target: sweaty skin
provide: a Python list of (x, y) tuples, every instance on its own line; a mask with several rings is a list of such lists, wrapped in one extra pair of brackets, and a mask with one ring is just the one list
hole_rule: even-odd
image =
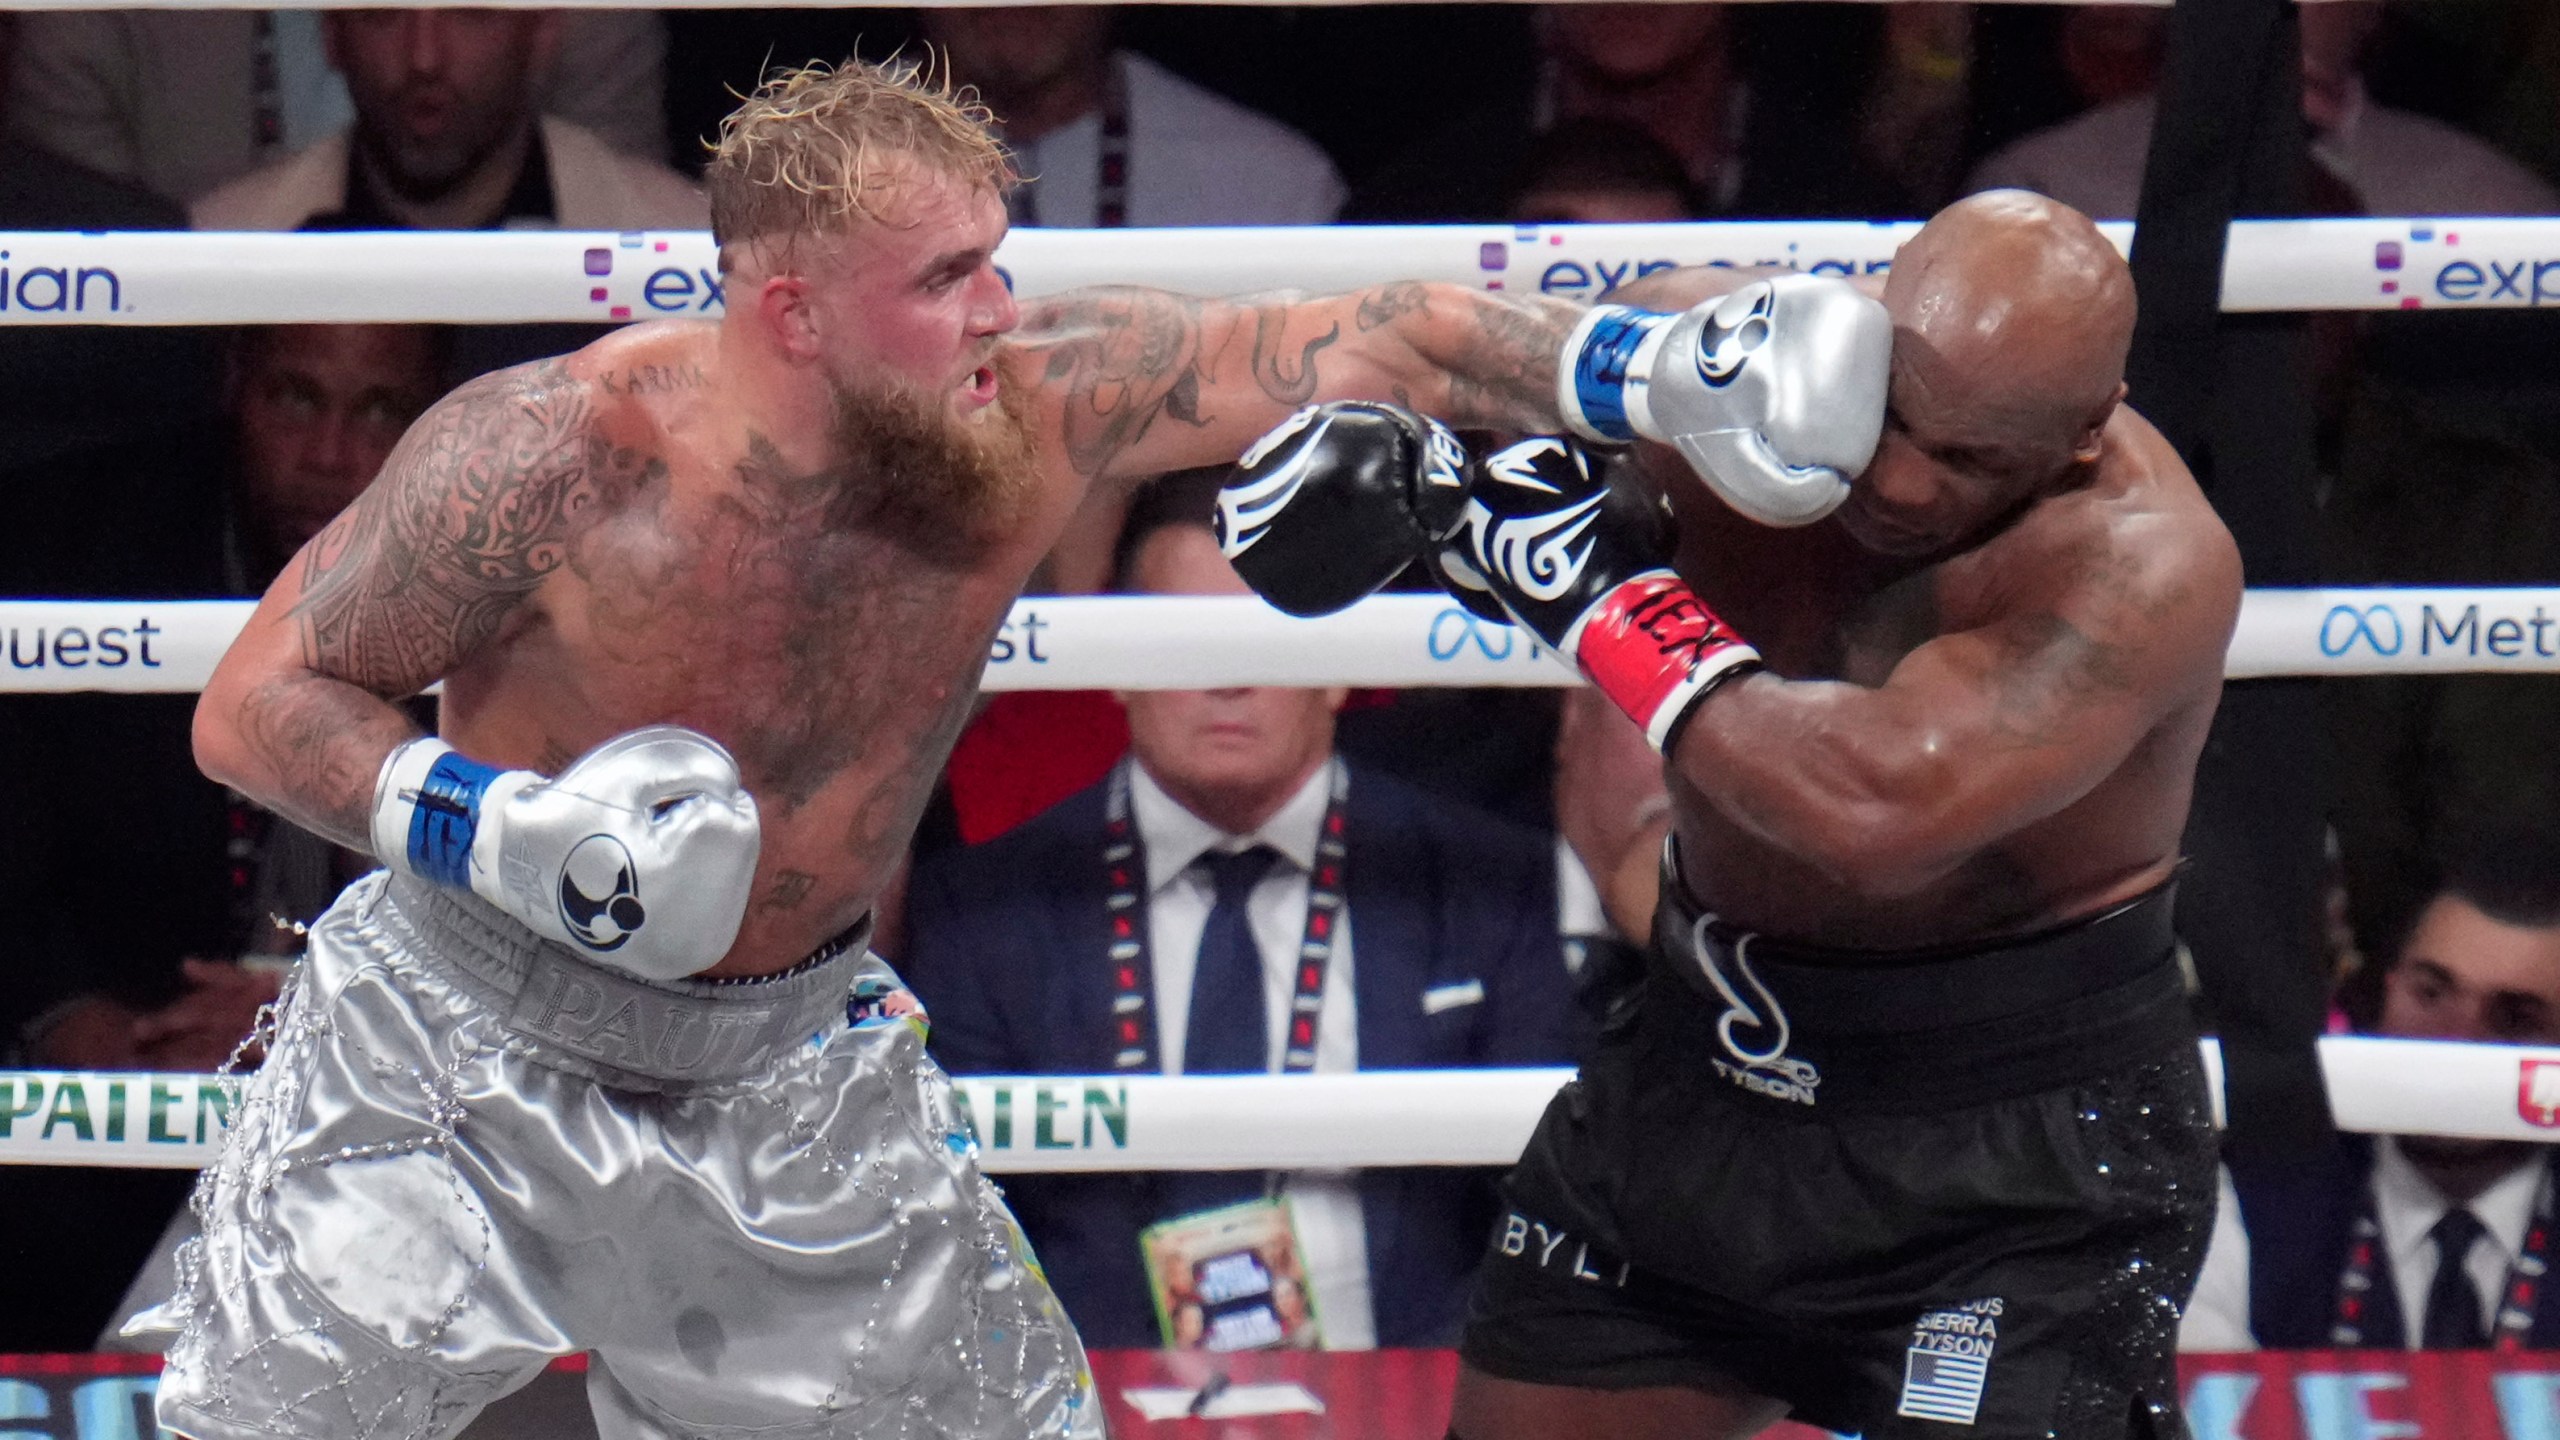
[(364, 849), (376, 775), (386, 754), (413, 731), (391, 702), (442, 678), (444, 738), (482, 761), (552, 773), (608, 737), (654, 722), (685, 724), (730, 747), (761, 810), (762, 846), (753, 899), (736, 943), (709, 976), (784, 970), (867, 912), (891, 877), (976, 692), (995, 634), (1032, 569), (1094, 486), (1230, 459), (1300, 404), (1339, 397), (1396, 398), (1467, 424), (1553, 425), (1553, 363), (1573, 307), (1407, 283), (1330, 299), (1199, 300), (1133, 288), (1074, 292), (1014, 309), (987, 259), (1003, 229), (1002, 206), (985, 190), (924, 228), (889, 232), (879, 245), (921, 254), (940, 224), (955, 248), (936, 264), (995, 296), (985, 345), (962, 358), (959, 389), (980, 406), (1002, 390), (1025, 418), (1037, 458), (1024, 500), (980, 543), (958, 548), (874, 518), (898, 497), (857, 487), (937, 484), (934, 474), (846, 475), (813, 411), (790, 415), (756, 373), (734, 367), (730, 320), (634, 325), (571, 355), (472, 381), (420, 419), (368, 493), (289, 565), (207, 687), (197, 716), (198, 757), (211, 774), (341, 843)]
[(1899, 254), (1883, 295), (1897, 325), (1888, 421), (1877, 458), (1835, 518), (1794, 532), (1764, 529), (1734, 515), (1654, 454), (1645, 463), (1674, 504), (1682, 576), (1766, 657), (1770, 669), (1713, 695), (1680, 738), (1670, 771), (1686, 883), (1717, 912), (1754, 929), (1815, 943), (1876, 949), (1940, 945), (2015, 933), (2094, 912), (2159, 884), (2171, 875), (2242, 589), (2237, 549), (2175, 452), (2145, 420), (2115, 403), (2134, 311), (2130, 279), (2114, 251), (2077, 212), (2011, 193), (1952, 206)]
[[(1883, 295), (1896, 327), (1888, 423), (1876, 458), (1834, 517), (1797, 530), (1768, 529), (1734, 515), (1658, 446), (1637, 452), (1645, 481), (1669, 496), (1678, 531), (1677, 570), (1706, 603), (1760, 650), (1769, 668), (1711, 693), (1676, 740), (1668, 770), (1684, 882), (1711, 910), (1752, 931), (1854, 949), (1926, 947), (1989, 939), (2091, 914), (2171, 876), (2243, 586), (2237, 548), (2171, 446), (2118, 401), (2134, 296), (2121, 260), (2083, 216), (2037, 197), (1995, 191), (1946, 210), (1898, 253)], [(1785, 1407), (1741, 1389), (1588, 1390), (1499, 1379), (1462, 1371), (1451, 1432), (1463, 1440), (1745, 1436), (1766, 1427)], [(1749, 281), (1730, 272), (1684, 271), (1652, 276), (1612, 298), (1676, 309)]]

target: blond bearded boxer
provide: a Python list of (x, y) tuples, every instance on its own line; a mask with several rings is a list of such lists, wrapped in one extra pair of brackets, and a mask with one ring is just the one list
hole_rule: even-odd
[[(1416, 284), (1323, 300), (1204, 301), (1132, 289), (1076, 293), (1019, 308), (993, 266), (1011, 175), (979, 112), (903, 71), (856, 67), (781, 75), (727, 119), (707, 180), (727, 286), (722, 320), (634, 326), (573, 355), (476, 380), (420, 420), (365, 497), (308, 547), (269, 593), (203, 693), (195, 737), (207, 773), (384, 864), (323, 917), (231, 1140), (198, 1196), (205, 1233), (162, 1320), (184, 1326), (159, 1393), (162, 1423), (203, 1440), (290, 1435), (444, 1437), (562, 1353), (592, 1352), (589, 1387), (604, 1435), (1099, 1435), (1103, 1423), (1078, 1345), (978, 1166), (894, 976), (865, 950), (868, 921), (975, 693), (993, 638), (1030, 571), (1095, 487), (1222, 459), (1310, 399), (1394, 395), (1459, 422), (1549, 426), (1566, 308)], [(442, 734), (422, 737), (394, 702), (443, 681)]]

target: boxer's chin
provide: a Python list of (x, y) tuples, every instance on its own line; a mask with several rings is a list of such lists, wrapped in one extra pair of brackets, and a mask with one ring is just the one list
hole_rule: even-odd
[(999, 387), (989, 402), (958, 409), (946, 397), (895, 384), (873, 389), (838, 388), (834, 439), (847, 467), (846, 482), (830, 519), (843, 527), (875, 530), (941, 562), (967, 564), (1016, 533), (1036, 494), (1036, 452), (1015, 391)]

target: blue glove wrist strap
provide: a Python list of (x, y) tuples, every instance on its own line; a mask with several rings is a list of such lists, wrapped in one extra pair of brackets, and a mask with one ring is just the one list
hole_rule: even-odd
[(464, 890), (471, 889), (470, 860), (483, 794), (502, 770), (453, 752), (442, 756), (433, 764), (417, 791), (408, 832), (407, 857), (412, 873), (436, 883)]
[(1637, 436), (1626, 416), (1624, 397), (1627, 374), (1637, 349), (1654, 328), (1675, 318), (1664, 313), (1623, 306), (1603, 306), (1573, 360), (1575, 398), (1590, 429), (1617, 442), (1632, 442)]

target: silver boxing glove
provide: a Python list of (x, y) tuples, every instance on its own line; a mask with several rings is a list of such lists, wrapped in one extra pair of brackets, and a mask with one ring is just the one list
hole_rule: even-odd
[(757, 810), (729, 753), (706, 735), (664, 724), (622, 734), (593, 749), (555, 777), (482, 765), (431, 736), (395, 748), (380, 772), (371, 830), (377, 859), (428, 881), (471, 891), (550, 939), (615, 968), (655, 980), (681, 979), (715, 964), (735, 941), (748, 901), (761, 844)]
[(1880, 441), (1888, 386), (1893, 327), (1883, 306), (1842, 279), (1787, 274), (1758, 281), (1677, 315), (1613, 305), (1593, 306), (1568, 338), (1559, 370), (1559, 404), (1570, 428), (1587, 440), (1620, 444), (1641, 437), (1671, 445), (1734, 510), (1765, 525), (1796, 526), (1822, 519), (1847, 498), (1851, 480), (1868, 466)]

